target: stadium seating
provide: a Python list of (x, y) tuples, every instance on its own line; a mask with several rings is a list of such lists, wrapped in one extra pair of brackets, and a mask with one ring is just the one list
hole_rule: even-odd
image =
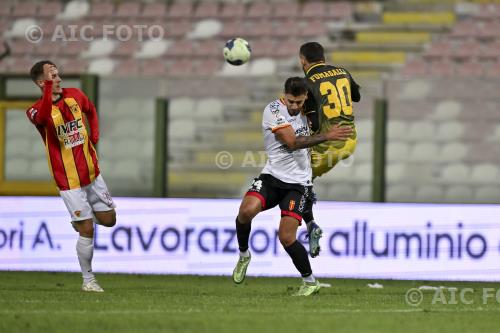
[[(362, 87), (362, 102), (355, 105), (358, 145), (348, 167), (338, 167), (315, 182), (320, 199), (369, 201), (371, 196), (373, 145), (373, 100), (383, 95), (388, 98), (389, 108), (387, 158), (387, 197), (393, 201), (442, 202), (493, 202), (499, 198), (498, 189), (489, 179), (496, 179), (499, 173), (500, 140), (498, 86), (500, 74), (500, 7), (496, 4), (469, 3), (456, 5), (417, 0), (406, 7), (395, 1), (360, 4), (346, 1), (292, 1), (285, 6), (280, 1), (75, 1), (52, 1), (29, 5), (21, 1), (7, 1), (0, 9), (0, 27), (12, 53), (0, 62), (1, 72), (25, 74), (35, 59), (55, 58), (64, 74), (89, 72), (101, 75), (101, 104), (99, 108), (102, 121), (101, 163), (112, 188), (120, 195), (146, 195), (151, 187), (152, 149), (154, 121), (152, 100), (159, 96), (171, 97), (169, 136), (169, 194), (173, 196), (239, 196), (259, 169), (235, 166), (225, 171), (218, 169), (214, 162), (216, 153), (221, 150), (231, 151), (240, 163), (242, 150), (261, 150), (260, 116), (264, 106), (279, 95), (283, 79), (291, 75), (301, 75), (297, 58), (298, 45), (307, 40), (319, 40), (326, 46), (329, 60), (350, 70)], [(222, 62), (221, 52), (225, 40), (238, 35), (248, 38), (252, 48), (252, 62), (236, 68)], [(35, 157), (36, 166), (45, 167), (36, 175), (46, 178), (46, 162), (37, 155), (23, 156), (9, 155), (8, 170), (25, 170), (19, 164)], [(122, 41), (114, 34), (104, 41), (103, 23), (131, 28), (134, 39)], [(32, 25), (40, 25), (44, 37), (38, 44), (25, 41), (25, 30)], [(159, 40), (133, 28), (134, 24), (157, 25), (164, 34)], [(81, 34), (86, 23), (94, 27), (86, 31), (92, 40), (70, 39), (72, 33)], [(62, 31), (67, 39), (55, 43), (49, 38)], [(127, 153), (143, 158), (144, 164), (131, 160)], [(16, 144), (24, 148), (30, 141), (20, 140)], [(144, 151), (133, 140), (144, 142)], [(32, 145), (41, 145), (37, 136)]]

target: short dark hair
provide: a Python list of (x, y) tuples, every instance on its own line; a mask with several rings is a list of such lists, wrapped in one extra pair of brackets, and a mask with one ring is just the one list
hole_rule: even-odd
[(300, 77), (291, 77), (286, 80), (284, 91), (285, 89), (285, 94), (290, 94), (294, 96), (299, 96), (304, 95), (307, 93), (308, 89), (307, 85), (304, 79)]
[(49, 64), (55, 66), (55, 64), (48, 60), (43, 60), (34, 64), (31, 69), (30, 72), (31, 79), (36, 83), (36, 82), (43, 73), (43, 68), (45, 64)]
[(307, 61), (307, 62), (312, 63), (318, 62), (325, 61), (325, 56), (324, 49), (322, 45), (316, 42), (310, 42), (303, 44), (300, 48), (300, 54), (304, 56)]

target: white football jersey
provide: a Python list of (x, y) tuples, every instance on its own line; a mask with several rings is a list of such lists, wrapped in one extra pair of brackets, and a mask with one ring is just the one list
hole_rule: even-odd
[(307, 186), (312, 186), (312, 172), (310, 158), (310, 151), (308, 148), (291, 151), (283, 144), (276, 139), (274, 132), (279, 129), (289, 126), (293, 128), (296, 136), (310, 136), (307, 117), (301, 113), (295, 116), (290, 115), (284, 102), (278, 99), (267, 105), (264, 111), (262, 124), (265, 148), (268, 156), (268, 159), (262, 173), (269, 174), (278, 179), (286, 183), (293, 184), (299, 184)]

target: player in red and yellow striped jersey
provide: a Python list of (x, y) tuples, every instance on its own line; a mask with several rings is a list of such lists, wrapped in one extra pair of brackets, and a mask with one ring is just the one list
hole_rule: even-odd
[[(103, 292), (102, 288), (98, 285), (92, 272), (93, 240), (94, 234), (93, 217), (100, 225), (111, 227), (115, 225), (116, 219), (115, 206), (100, 172), (97, 154), (94, 146), (99, 139), (98, 120), (96, 110), (92, 103), (82, 91), (76, 88), (61, 88), (61, 79), (55, 65), (49, 61), (40, 61), (33, 66), (30, 73), (32, 79), (42, 92), (42, 97), (27, 110), (27, 116), (41, 134), (46, 150), (49, 167), (64, 202), (72, 218), (72, 224), (79, 233), (76, 249), (84, 281), (82, 290), (86, 291)], [(84, 113), (88, 121), (90, 129), (90, 135), (85, 125)]]

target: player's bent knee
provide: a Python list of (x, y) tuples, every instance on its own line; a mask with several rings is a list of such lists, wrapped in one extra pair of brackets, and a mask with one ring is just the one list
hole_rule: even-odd
[(103, 212), (95, 212), (96, 217), (99, 222), (99, 224), (108, 227), (113, 227), (116, 223), (116, 212), (114, 209), (109, 211)]
[(239, 222), (243, 224), (251, 223), (254, 217), (258, 214), (259, 210), (259, 209), (251, 205), (242, 205), (240, 208), (239, 212), (238, 217)]
[(244, 224), (251, 223), (251, 222), (256, 215), (261, 211), (261, 205), (259, 201), (257, 200), (251, 200), (255, 198), (250, 198), (249, 200), (248, 196), (243, 202), (240, 207), (238, 215), (238, 219), (240, 223)]
[(286, 248), (287, 247), (293, 244), (296, 240), (296, 238), (295, 234), (291, 233), (285, 233), (280, 232), (279, 235), (279, 239), (282, 246)]

